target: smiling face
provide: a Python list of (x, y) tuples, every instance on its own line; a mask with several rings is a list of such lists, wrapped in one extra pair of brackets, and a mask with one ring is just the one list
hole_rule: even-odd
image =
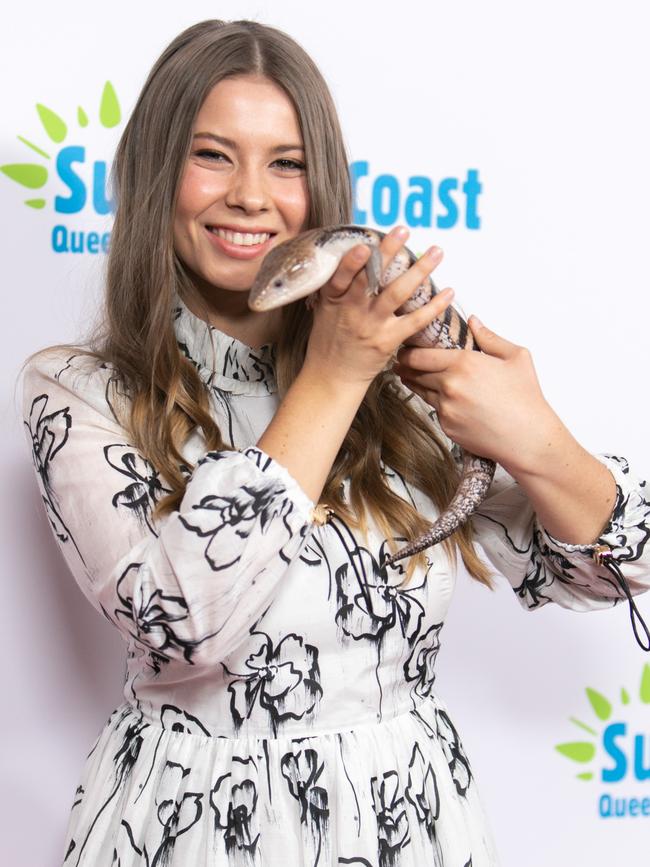
[(305, 228), (309, 207), (303, 144), (296, 112), (286, 93), (269, 79), (252, 75), (221, 80), (209, 93), (196, 117), (192, 145), (180, 186), (174, 221), (174, 248), (206, 301), (218, 304), (220, 294), (227, 306), (232, 306), (232, 293), (242, 294), (243, 303), (266, 253), (283, 241), (298, 234)]

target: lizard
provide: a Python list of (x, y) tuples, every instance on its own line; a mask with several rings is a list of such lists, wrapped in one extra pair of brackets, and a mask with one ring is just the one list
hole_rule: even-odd
[[(304, 298), (309, 306), (313, 306), (317, 292), (333, 274), (345, 253), (358, 244), (368, 245), (371, 255), (365, 267), (368, 279), (368, 294), (376, 295), (386, 285), (405, 272), (416, 260), (416, 256), (405, 245), (383, 270), (379, 245), (386, 234), (367, 226), (340, 225), (308, 230), (272, 248), (265, 256), (249, 293), (248, 303), (250, 310), (267, 311)], [(383, 565), (390, 566), (399, 560), (413, 555), (446, 539), (469, 519), (487, 495), (496, 467), (493, 461), (460, 449), (462, 464), (458, 488), (447, 507), (427, 531), (388, 557)], [(410, 338), (407, 345), (463, 349), (480, 351), (466, 321), (456, 308), (449, 304), (442, 318), (437, 318)], [(427, 277), (414, 293), (398, 310), (398, 314), (408, 313), (428, 302), (438, 291), (431, 277)]]

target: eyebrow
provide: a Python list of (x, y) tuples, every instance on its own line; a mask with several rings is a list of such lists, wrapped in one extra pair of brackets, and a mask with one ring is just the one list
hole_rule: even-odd
[[(222, 145), (237, 150), (237, 144), (231, 139), (207, 132), (199, 132), (194, 134), (194, 138), (209, 138)], [(304, 147), (299, 144), (282, 144), (271, 149), (271, 153), (280, 153), (297, 150), (304, 151)]]

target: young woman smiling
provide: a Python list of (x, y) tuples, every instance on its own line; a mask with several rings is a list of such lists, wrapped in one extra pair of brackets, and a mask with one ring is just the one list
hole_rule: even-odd
[[(259, 23), (207, 21), (179, 34), (154, 65), (118, 147), (114, 174), (117, 202), (101, 326), (82, 347), (53, 347), (28, 361), (24, 383), (25, 422), (45, 506), (69, 568), (92, 604), (120, 630), (128, 646), (125, 700), (111, 715), (88, 756), (70, 818), (64, 863), (91, 867), (340, 864), (392, 867), (427, 864), (484, 867), (498, 863), (469, 762), (444, 704), (434, 691), (434, 664), (460, 555), (474, 578), (489, 584), (489, 564), (474, 551), (474, 538), (529, 609), (550, 601), (581, 610), (615, 605), (624, 593), (592, 556), (597, 546), (608, 546), (633, 594), (648, 589), (648, 503), (622, 458), (594, 458), (580, 447), (543, 398), (528, 353), (471, 321), (483, 354), (404, 347), (410, 336), (443, 312), (453, 296), (449, 290), (411, 314), (395, 313), (442, 258), (435, 246), (374, 299), (365, 295), (367, 247), (350, 250), (310, 311), (302, 302), (261, 315), (248, 310), (247, 295), (266, 251), (307, 228), (349, 222), (351, 207), (347, 160), (332, 99), (314, 63), (290, 37)], [(445, 433), (462, 446), (501, 463), (489, 496), (476, 518), (443, 546), (381, 572), (385, 553), (421, 531), (449, 500), (459, 474)], [(385, 264), (399, 251), (409, 234), (398, 226), (381, 243)], [(323, 523), (318, 502), (328, 503), (334, 514)]]

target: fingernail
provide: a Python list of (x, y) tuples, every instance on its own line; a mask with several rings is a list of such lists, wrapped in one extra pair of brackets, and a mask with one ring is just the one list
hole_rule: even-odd
[(482, 322), (478, 318), (476, 315), (472, 314), (470, 318), (473, 320), (473, 324), (477, 327), (480, 328), (484, 327)]
[(398, 226), (394, 231), (395, 237), (399, 239), (403, 239), (407, 237), (409, 233), (409, 229), (403, 226)]
[(450, 299), (454, 296), (454, 292), (453, 288), (447, 288), (442, 291), (438, 293), (438, 297), (441, 297), (446, 300)]
[(442, 249), (437, 246), (434, 246), (428, 249), (425, 255), (430, 259), (434, 260), (442, 256)]

